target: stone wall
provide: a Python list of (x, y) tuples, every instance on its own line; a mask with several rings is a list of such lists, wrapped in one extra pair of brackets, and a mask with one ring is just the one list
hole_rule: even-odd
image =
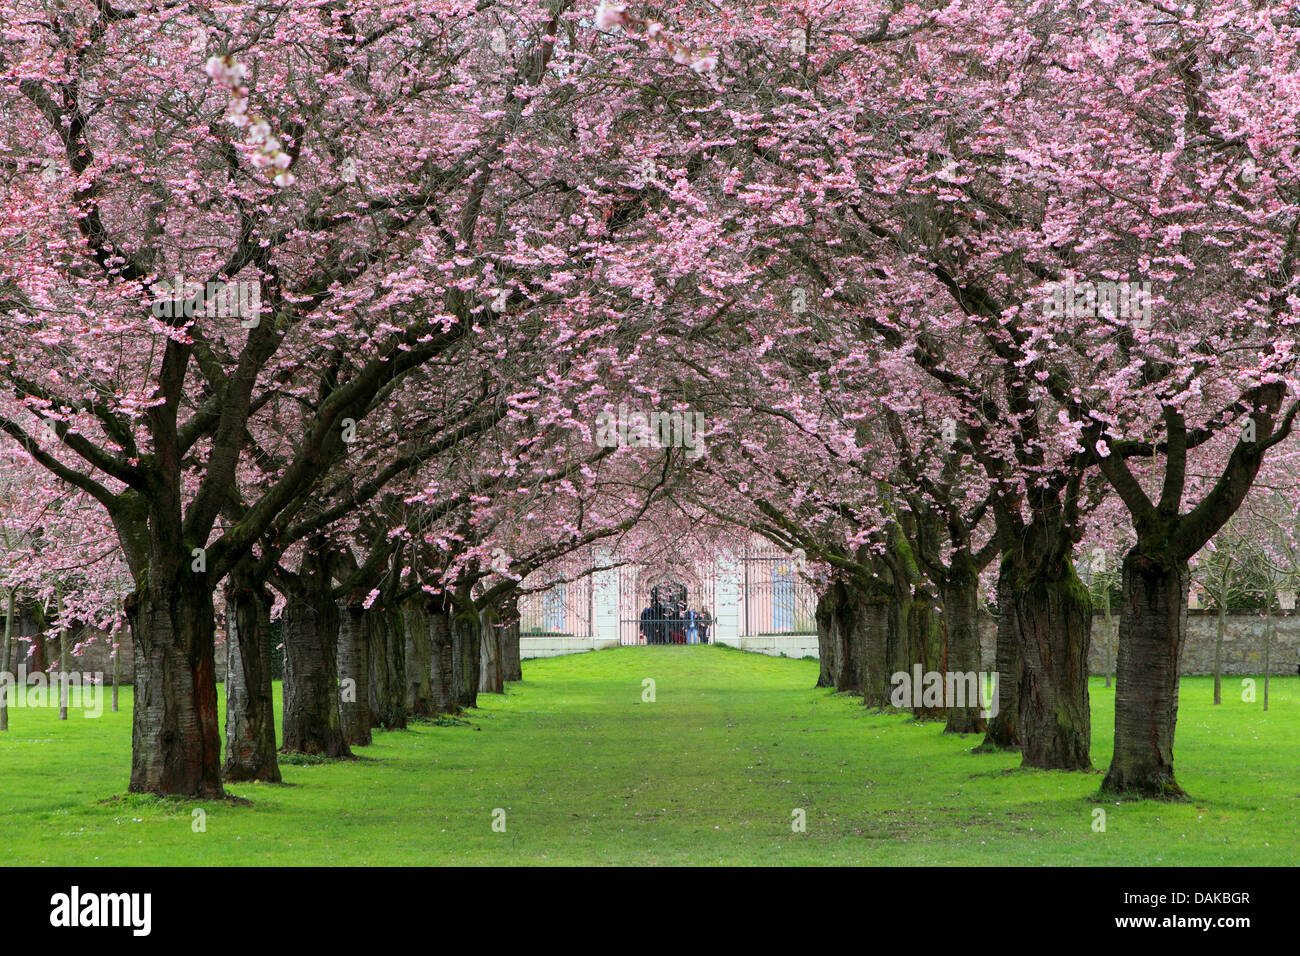
[[(1257, 613), (1230, 613), (1226, 618), (1222, 658), (1224, 674), (1259, 674), (1263, 672), (1265, 619)], [(1217, 623), (1217, 611), (1189, 611), (1187, 637), (1183, 654), (1181, 673), (1193, 675), (1212, 674)], [(1300, 612), (1274, 619), (1275, 630), (1271, 650), (1271, 673), (1278, 675), (1296, 675), (1300, 643)], [(1103, 614), (1094, 615), (1090, 653), (1090, 671), (1099, 675), (1105, 672), (1106, 662), (1105, 638), (1106, 624)], [(993, 618), (986, 615), (981, 622), (982, 668), (987, 671), (994, 670), (995, 626)], [(1111, 666), (1113, 670), (1115, 644), (1112, 640)], [(1118, 628), (1118, 615), (1113, 617), (1113, 628)]]

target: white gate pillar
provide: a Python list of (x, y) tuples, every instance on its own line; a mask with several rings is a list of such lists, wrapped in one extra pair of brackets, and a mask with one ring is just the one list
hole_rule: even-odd
[(740, 562), (731, 554), (718, 555), (716, 567), (715, 606), (713, 613), (715, 620), (713, 638), (714, 642), (738, 646), (742, 628), (741, 623), (741, 571)]
[(619, 608), (620, 604), (619, 585), (620, 576), (617, 568), (611, 567), (612, 558), (608, 549), (600, 548), (595, 551), (595, 567), (600, 568), (593, 575), (593, 610), (592, 637), (595, 648), (619, 645)]

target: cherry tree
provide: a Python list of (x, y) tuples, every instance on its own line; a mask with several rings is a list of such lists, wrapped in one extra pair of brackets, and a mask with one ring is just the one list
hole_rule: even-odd
[[(1285, 439), (1294, 421), (1291, 292), (1294, 208), (1290, 126), (1295, 16), (1289, 5), (1172, 8), (1114, 1), (1078, 9), (1053, 3), (890, 10), (864, 3), (811, 26), (802, 83), (744, 113), (733, 104), (734, 134), (758, 160), (748, 163), (750, 212), (768, 216), (767, 242), (809, 279), (819, 300), (854, 311), (892, 355), (911, 359), (964, 409), (959, 420), (999, 496), (995, 506), (1007, 586), (998, 604), (1012, 611), (1030, 687), (1020, 706), (1022, 745), (1028, 765), (1084, 768), (1090, 765), (1086, 667), (1091, 608), (1070, 562), (1103, 477), (1128, 510), (1136, 542), (1122, 564), (1126, 596), (1120, 624), (1115, 754), (1105, 787), (1134, 795), (1178, 796), (1172, 768), (1178, 657), (1184, 632), (1187, 562), (1239, 506), (1267, 452)], [(1189, 481), (1190, 463), (1213, 480)]]
[[(282, 514), (345, 458), (345, 431), (371, 414), (387, 389), (484, 328), (571, 293), (585, 282), (570, 266), (563, 231), (579, 229), (597, 242), (620, 203), (598, 193), (582, 212), (582, 193), (604, 144), (588, 140), (573, 157), (562, 107), (585, 82), (580, 46), (594, 29), (567, 5), (516, 4), (508, 17), (450, 2), (426, 6), (372, 2), (343, 10), (265, 2), (237, 11), (83, 3), (49, 7), (13, 0), (0, 11), (11, 25), (0, 45), (0, 87), (11, 112), (5, 152), (14, 169), (0, 192), (0, 242), (19, 251), (6, 262), (5, 279), (15, 290), (0, 329), (0, 428), (41, 466), (99, 502), (112, 520), (136, 587), (126, 605), (137, 649), (131, 790), (211, 796), (222, 794), (214, 670), (214, 587), (248, 555)], [(275, 480), (221, 529), (253, 421), (301, 368), (317, 373), (299, 443)], [(667, 56), (657, 66), (700, 82), (699, 73)], [(257, 289), (230, 308), (228, 290)]]

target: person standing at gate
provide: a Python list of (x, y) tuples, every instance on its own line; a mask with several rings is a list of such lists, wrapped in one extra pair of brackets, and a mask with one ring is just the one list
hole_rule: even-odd
[(709, 611), (705, 608), (699, 613), (699, 624), (700, 642), (704, 644), (709, 644), (709, 633), (712, 621)]
[(699, 632), (699, 617), (697, 612), (693, 609), (687, 609), (684, 616), (684, 626), (687, 645), (694, 645), (700, 643)]
[(651, 606), (646, 606), (640, 614), (640, 643), (644, 645), (652, 643), (652, 627), (653, 611)]

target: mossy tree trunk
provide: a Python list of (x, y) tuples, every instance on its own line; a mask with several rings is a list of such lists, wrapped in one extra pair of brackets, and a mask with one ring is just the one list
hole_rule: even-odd
[[(247, 559), (238, 564), (228, 577), (226, 588), (226, 750), (222, 771), (225, 781), (258, 781), (276, 783), (282, 781), (278, 764), (271, 662), (271, 616), (272, 599), (265, 582)], [(115, 690), (117, 664), (115, 655)]]
[(484, 693), (504, 694), (504, 680), (502, 642), (502, 629), (498, 610), (495, 606), (485, 605), (479, 609), (479, 639), (480, 659), (478, 692)]
[(1213, 671), (1213, 705), (1222, 705), (1222, 655), (1226, 624), (1226, 598), (1222, 596), (1219, 599), (1219, 604), (1217, 616)]
[[(978, 630), (979, 584), (978, 573), (969, 554), (955, 555), (942, 596), (944, 633), (947, 651), (946, 670), (957, 675), (965, 692), (965, 700), (950, 700), (945, 733), (985, 733), (987, 725), (980, 703), (981, 650)], [(974, 699), (970, 698), (969, 685), (964, 679), (969, 675), (975, 675), (976, 691)]]
[(430, 700), (434, 714), (457, 714), (461, 708), (457, 687), (457, 659), (453, 625), (454, 613), (439, 600), (431, 602), (429, 617), (431, 656), (430, 675)]
[[(942, 617), (937, 606), (938, 600), (928, 585), (918, 585), (908, 613), (908, 644), (909, 672), (915, 676), (918, 665), (922, 675), (939, 675), (941, 682), (948, 672)], [(913, 686), (912, 714), (917, 718), (926, 720), (944, 718), (947, 714), (947, 703), (942, 692), (936, 695), (924, 693), (924, 679), (921, 687)]]
[(1046, 769), (1086, 770), (1090, 768), (1090, 717), (1087, 668), (1092, 612), (1090, 596), (1066, 558), (1033, 575), (1019, 576), (1012, 597), (1014, 624), (1022, 659), (1022, 677), (1019, 692), (1019, 732), (1024, 766)]
[[(58, 719), (65, 722), (68, 718), (69, 677), (70, 665), (70, 628), (66, 626), (60, 626), (57, 636), (59, 660), (59, 677), (58, 681), (59, 695), (59, 706)], [(56, 589), (56, 614), (62, 617), (63, 609), (63, 604), (61, 591)]]
[(819, 675), (815, 686), (819, 688), (834, 687), (836, 683), (835, 675), (834, 622), (836, 594), (836, 585), (832, 582), (821, 591), (816, 604), (814, 616), (817, 631), (819, 660)]
[(300, 571), (286, 590), (286, 603), (282, 617), (282, 637), (285, 647), (283, 751), (350, 759), (352, 753), (343, 734), (340, 712), (340, 685), (337, 660), (340, 616), (327, 555), (317, 548), (308, 548)]
[(133, 635), (135, 691), (132, 713), (132, 766), (129, 792), (219, 799), (224, 797), (220, 762), (221, 738), (215, 678), (215, 613), (210, 582), (189, 570), (188, 551), (182, 558), (179, 551), (166, 560), (156, 555), (125, 604)]
[(113, 673), (112, 697), (111, 710), (115, 713), (119, 712), (120, 665), (120, 644), (114, 647), (112, 655)]
[(997, 586), (998, 617), (995, 643), (995, 665), (997, 677), (997, 695), (996, 706), (988, 719), (985, 738), (980, 747), (985, 750), (1014, 750), (1020, 748), (1019, 723), (1019, 692), (1023, 677), (1023, 664), (1015, 618), (1014, 585), (1006, 563), (1000, 569)]
[(1153, 797), (1181, 797), (1183, 793), (1174, 776), (1173, 747), (1178, 704), (1179, 666), (1184, 643), (1190, 571), (1183, 561), (1170, 566), (1154, 561), (1135, 547), (1124, 559), (1116, 695), (1115, 754), (1102, 786), (1103, 791)]
[(504, 682), (517, 682), (523, 679), (522, 668), (520, 618), (517, 595), (511, 595), (505, 602), (502, 617), (503, 626), (502, 641), (502, 670)]
[(369, 651), (367, 631), (368, 623), (366, 611), (362, 604), (349, 602), (341, 606), (338, 636), (338, 660), (340, 683), (339, 708), (342, 734), (349, 746), (370, 746), (373, 739), (372, 729), (374, 724), (371, 703), (371, 656)]
[(476, 707), (480, 679), (481, 651), (480, 646), (481, 624), (478, 612), (471, 601), (466, 599), (459, 602), (451, 618), (452, 670), (454, 699), (460, 709)]
[[(14, 675), (16, 670), (10, 667), (14, 619), (17, 612), (17, 587), (9, 587), (7, 594), (5, 624), (3, 634), (3, 640), (0, 644), (0, 674)], [(16, 684), (5, 680), (0, 685), (0, 732), (9, 730), (9, 722), (8, 698), (10, 694), (17, 692)], [(16, 682), (16, 674), (13, 679)]]
[(387, 730), (406, 729), (406, 705), (405, 645), (400, 612), (386, 606), (376, 605), (365, 612), (364, 631), (369, 662), (368, 670), (370, 675), (369, 699), (373, 722)]
[(405, 661), (407, 693), (406, 704), (408, 712), (416, 716), (425, 717), (434, 715), (431, 685), (432, 651), (429, 613), (417, 601), (408, 601), (403, 608), (403, 624), (405, 644)]
[(890, 673), (887, 667), (887, 655), (890, 627), (890, 602), (879, 594), (864, 595), (858, 606), (857, 623), (861, 646), (861, 680), (864, 706), (878, 708), (886, 707), (889, 701)]

